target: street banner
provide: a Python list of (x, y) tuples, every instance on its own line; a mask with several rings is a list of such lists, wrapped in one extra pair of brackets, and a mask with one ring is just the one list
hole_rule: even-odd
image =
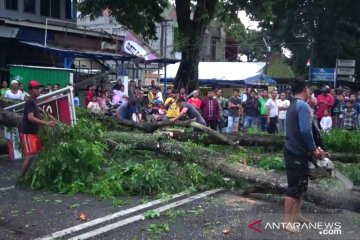
[(125, 36), (123, 47), (124, 52), (138, 57), (143, 58), (146, 60), (151, 60), (158, 59), (159, 57), (155, 51), (149, 46), (138, 36), (134, 33), (128, 30)]
[(330, 82), (334, 81), (335, 77), (335, 69), (333, 68), (312, 68), (311, 71), (311, 77), (312, 81), (326, 81)]

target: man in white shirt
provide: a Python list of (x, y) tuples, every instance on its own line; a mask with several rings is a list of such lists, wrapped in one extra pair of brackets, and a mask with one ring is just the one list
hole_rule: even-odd
[(23, 92), (18, 89), (18, 81), (16, 80), (12, 80), (10, 90), (7, 90), (4, 96), (6, 98), (12, 99), (15, 100), (24, 100)]
[(123, 120), (128, 118), (128, 113), (127, 109), (128, 105), (128, 97), (126, 93), (125, 92), (125, 86), (123, 85), (120, 86), (120, 91), (117, 92), (117, 93), (119, 96), (120, 101), (120, 105), (117, 111), (119, 118)]
[(285, 92), (282, 92), (280, 95), (280, 99), (277, 100), (278, 108), (279, 106), (279, 131), (286, 131), (286, 123), (285, 125), (286, 119), (286, 114), (288, 109), (290, 105), (290, 101), (286, 99), (286, 95)]
[(27, 100), (30, 96), (25, 90), (24, 87), (24, 83), (20, 83), (19, 86), (19, 90), (22, 91), (22, 98), (23, 100)]
[(267, 130), (269, 134), (273, 134), (278, 132), (277, 123), (278, 122), (279, 108), (276, 100), (277, 94), (278, 94), (276, 90), (273, 90), (271, 96), (271, 98), (266, 102), (267, 122), (267, 126), (268, 124)]
[(157, 91), (154, 103), (159, 104), (163, 104), (164, 100), (163, 102), (163, 96), (160, 88), (158, 88)]

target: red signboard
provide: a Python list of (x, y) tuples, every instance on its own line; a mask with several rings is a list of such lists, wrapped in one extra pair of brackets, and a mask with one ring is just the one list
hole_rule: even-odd
[(55, 100), (50, 100), (46, 102), (39, 104), (39, 106), (46, 112), (52, 116), (59, 121), (69, 125), (71, 125), (71, 117), (69, 99), (67, 95), (54, 99)]

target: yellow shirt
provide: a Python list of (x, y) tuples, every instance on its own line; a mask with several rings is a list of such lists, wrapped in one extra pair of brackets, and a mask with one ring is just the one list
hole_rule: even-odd
[(149, 92), (148, 95), (149, 104), (149, 108), (152, 108), (153, 106), (154, 101), (155, 97), (152, 92)]
[(176, 100), (174, 98), (170, 97), (166, 99), (165, 104), (166, 105), (167, 105), (171, 102), (173, 102), (169, 105), (166, 116), (169, 118), (175, 118), (179, 115), (180, 111), (180, 109), (178, 105), (176, 104)]

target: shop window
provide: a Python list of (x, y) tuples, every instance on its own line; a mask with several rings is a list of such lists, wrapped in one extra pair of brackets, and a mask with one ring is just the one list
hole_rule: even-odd
[(43, 16), (51, 17), (56, 18), (60, 18), (60, 0), (41, 0), (40, 3), (40, 14)]
[(35, 13), (35, 0), (24, 0), (24, 12), (29, 13)]
[(6, 0), (6, 9), (13, 10), (18, 10), (18, 0)]
[(66, 0), (65, 9), (66, 17), (65, 15), (66, 19), (72, 20), (73, 18), (73, 6), (74, 8), (73, 4), (74, 4), (73, 0)]

